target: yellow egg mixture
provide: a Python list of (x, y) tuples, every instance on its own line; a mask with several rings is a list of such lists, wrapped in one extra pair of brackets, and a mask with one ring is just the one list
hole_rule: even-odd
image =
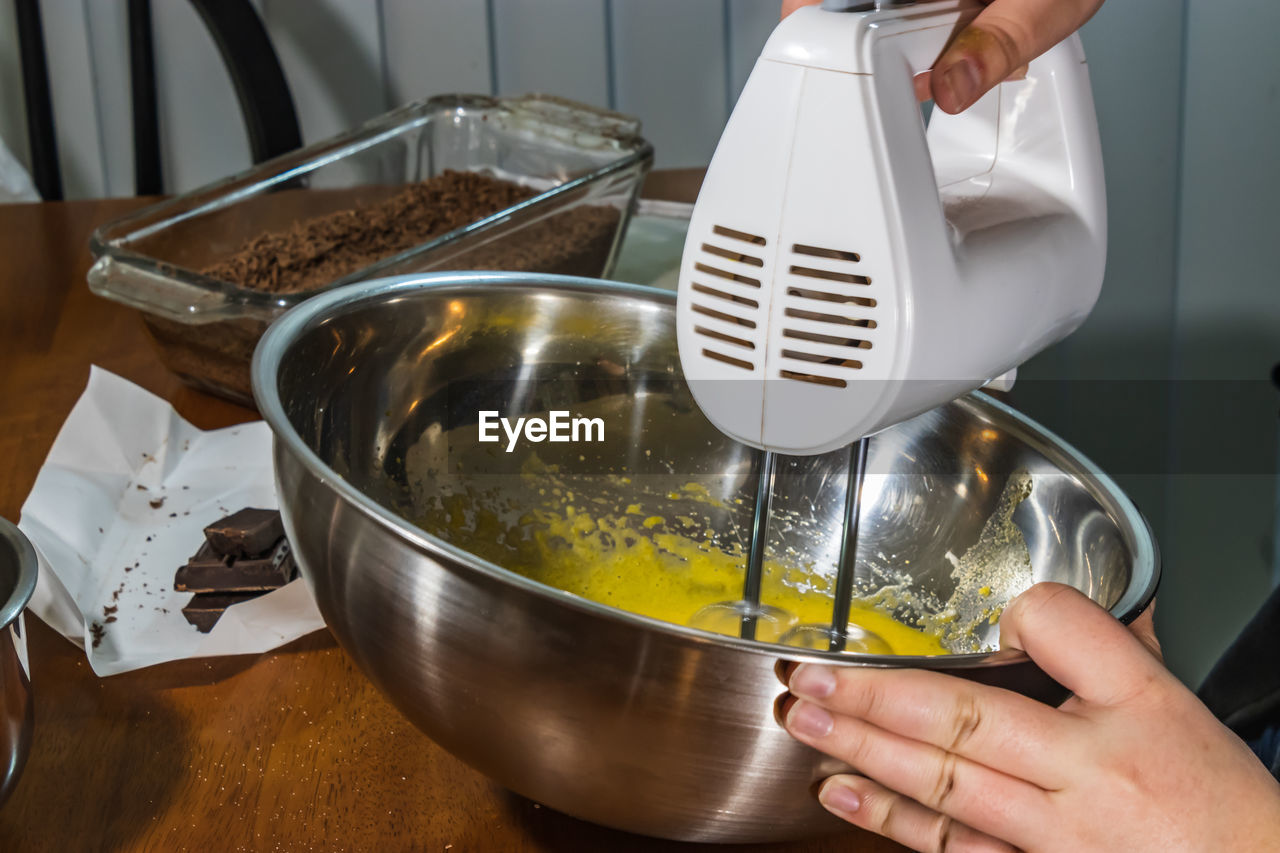
[[(484, 558), (537, 581), (593, 601), (673, 623), (736, 634), (738, 622), (731, 614), (707, 621), (703, 607), (741, 599), (746, 554), (728, 552), (710, 543), (711, 531), (700, 532), (688, 516), (645, 516), (637, 504), (620, 513), (588, 512), (564, 500), (546, 503), (553, 509), (535, 509), (524, 514), (515, 525), (504, 524), (493, 512), (478, 509), (468, 497), (448, 497), (420, 523), (426, 530), (457, 532), (465, 524), (468, 542), (446, 537)], [(760, 602), (781, 611), (778, 619), (760, 620), (756, 639), (777, 643), (787, 630), (801, 624), (830, 625), (833, 603), (830, 580), (814, 572), (765, 561)], [(893, 654), (940, 655), (948, 653), (937, 636), (909, 627), (864, 602), (854, 602), (849, 621), (884, 640)], [(693, 483), (686, 490), (701, 489)]]

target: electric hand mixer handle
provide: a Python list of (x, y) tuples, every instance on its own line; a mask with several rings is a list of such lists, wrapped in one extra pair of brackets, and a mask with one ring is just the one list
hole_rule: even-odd
[[(911, 245), (951, 245), (951, 254), (915, 253), (906, 260), (913, 301), (943, 308), (914, 312), (913, 342), (920, 346), (905, 374), (914, 377), (995, 378), (1076, 329), (1096, 303), (1103, 277), (1106, 248), (1106, 208), (1101, 151), (1087, 68), (1078, 36), (1072, 36), (1031, 63), (1024, 79), (1003, 82), (962, 114), (952, 116), (935, 109), (927, 129), (927, 151), (923, 148), (910, 76), (929, 66), (944, 46), (950, 28), (923, 28), (875, 41), (873, 61), (880, 67), (874, 75), (887, 139), (911, 140), (888, 157), (898, 199)], [(886, 73), (900, 62), (904, 73)], [(925, 167), (926, 157), (932, 160), (933, 174)]]
[(983, 8), (972, 0), (939, 0), (840, 13), (810, 6), (793, 13), (776, 28), (752, 73), (711, 162), (691, 222), (680, 276), (677, 327), (682, 367), (700, 406), (717, 428), (750, 445), (801, 455), (829, 451), (933, 408), (1000, 376), (1075, 329), (1089, 313), (1100, 291), (1105, 257), (1105, 203), (1100, 149), (1086, 66), (1075, 36), (1031, 63), (1026, 79), (1005, 82), (958, 117), (935, 111), (926, 132), (912, 86), (912, 75), (931, 66), (954, 33)]

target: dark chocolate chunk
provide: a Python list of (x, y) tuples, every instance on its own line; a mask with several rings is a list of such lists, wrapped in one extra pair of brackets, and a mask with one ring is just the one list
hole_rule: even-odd
[(191, 557), (188, 562), (177, 570), (174, 587), (176, 591), (207, 591), (203, 590), (189, 589), (188, 584), (193, 577), (197, 579), (205, 577), (222, 569), (229, 568), (232, 558), (220, 556), (207, 541), (202, 543), (196, 554)]
[(288, 542), (281, 537), (270, 551), (261, 556), (219, 558), (206, 543), (192, 560), (176, 571), (175, 590), (199, 593), (229, 592), (264, 592), (280, 588), (292, 578), (294, 567)]
[(208, 633), (226, 609), (236, 604), (258, 597), (261, 593), (202, 593), (196, 595), (182, 608), (182, 612), (187, 621), (194, 626), (202, 633)]
[(225, 556), (252, 557), (265, 554), (284, 534), (279, 511), (250, 508), (245, 508), (226, 517), (204, 529), (208, 542), (218, 554)]

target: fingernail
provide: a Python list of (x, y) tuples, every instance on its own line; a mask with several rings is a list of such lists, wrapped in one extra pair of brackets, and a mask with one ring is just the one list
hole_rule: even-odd
[(790, 704), (796, 701), (794, 696), (788, 692), (782, 694), (775, 700), (773, 709), (775, 721), (782, 727), (786, 728), (786, 718), (789, 712)]
[(788, 685), (791, 692), (795, 694), (815, 699), (823, 699), (832, 695), (836, 688), (836, 676), (830, 668), (824, 666), (812, 664), (802, 664), (792, 675)]
[(943, 105), (956, 111), (966, 108), (976, 99), (981, 83), (980, 75), (977, 66), (971, 59), (963, 58), (948, 66), (943, 72), (941, 81), (943, 91), (949, 94), (950, 103)]
[(781, 660), (779, 660), (775, 665), (774, 669), (775, 675), (784, 686), (788, 685), (790, 675), (797, 665), (795, 663)]
[(812, 738), (823, 738), (830, 734), (834, 726), (834, 721), (831, 715), (820, 707), (808, 702), (800, 701), (795, 704), (788, 715), (787, 722), (787, 729), (797, 734)]
[(852, 815), (861, 807), (861, 797), (852, 787), (843, 782), (832, 779), (825, 784), (819, 789), (818, 799), (825, 809), (839, 815)]

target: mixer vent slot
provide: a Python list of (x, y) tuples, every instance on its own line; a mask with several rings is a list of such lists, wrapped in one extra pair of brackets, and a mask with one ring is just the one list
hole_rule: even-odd
[(763, 237), (717, 225), (712, 228), (714, 234), (759, 246), (763, 246), (767, 245), (767, 240)]
[(703, 349), (702, 353), (705, 357), (736, 367), (748, 370), (754, 370), (754, 365), (750, 362), (708, 349)]
[(704, 243), (701, 248), (706, 253), (747, 265), (757, 267), (763, 267), (763, 261), (761, 258), (724, 248), (708, 243)]
[(747, 349), (751, 350), (755, 350), (755, 344), (751, 341), (739, 338), (701, 326), (694, 326), (695, 333), (717, 340)]
[(734, 273), (730, 271), (699, 262), (695, 264), (695, 269), (706, 274), (733, 281), (757, 288), (761, 287), (761, 282), (759, 279)]
[(758, 309), (759, 305), (758, 301), (750, 298), (718, 290), (699, 283), (693, 283), (691, 287), (693, 291), (745, 306), (754, 309)]
[[(860, 349), (871, 349), (872, 345), (870, 341), (858, 339), (846, 338), (791, 329), (784, 329), (783, 335), (788, 338), (810, 342)], [(875, 321), (863, 321), (869, 324), (869, 328), (875, 328)]]
[(758, 326), (755, 321), (745, 318), (712, 309), (698, 303), (691, 304), (691, 310), (702, 315), (744, 327), (750, 329), (754, 329)]
[(824, 386), (838, 388), (847, 388), (847, 382), (842, 379), (803, 373), (787, 370), (782, 370), (780, 374), (781, 378), (801, 381)]
[(792, 265), (789, 271), (795, 275), (842, 283), (852, 284), (867, 285), (871, 284), (871, 279), (866, 276), (832, 271), (807, 267)]
[(796, 254), (828, 259), (856, 262), (860, 261), (860, 255), (855, 252), (846, 251), (797, 244), (792, 247)]
[(792, 350), (782, 350), (782, 356), (788, 358), (817, 364), (821, 364), (850, 369), (862, 369), (862, 362), (851, 359), (844, 359)]
[(840, 304), (852, 304), (867, 307), (876, 307), (876, 300), (868, 298), (795, 287), (789, 287), (786, 293), (790, 296)]
[(792, 308), (788, 308), (784, 311), (786, 316), (794, 318), (864, 328), (875, 328), (874, 321), (846, 317), (839, 315), (835, 315)]

